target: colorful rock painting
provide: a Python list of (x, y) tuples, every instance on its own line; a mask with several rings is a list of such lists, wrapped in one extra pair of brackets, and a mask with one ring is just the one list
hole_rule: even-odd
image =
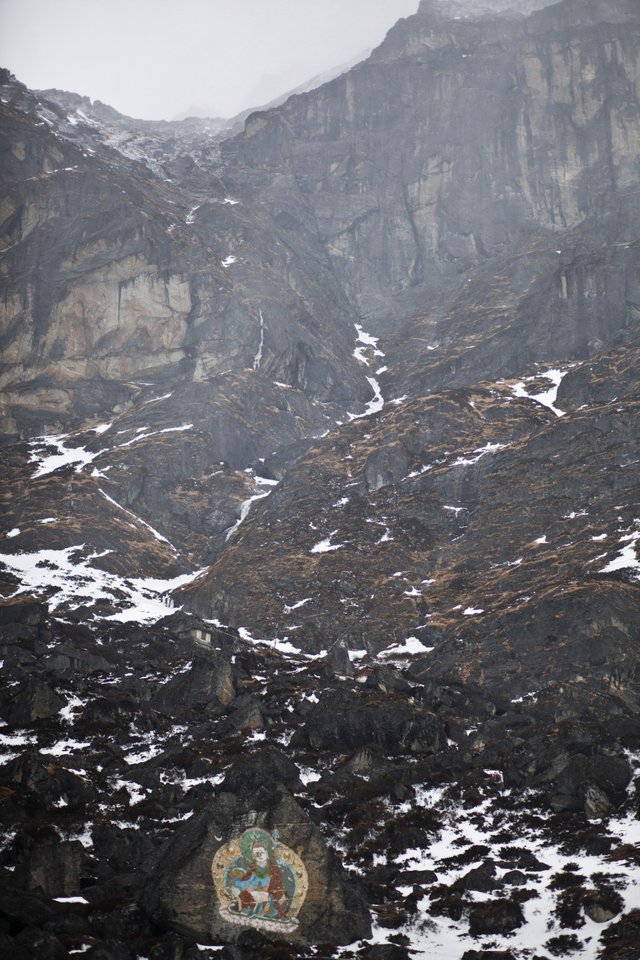
[(299, 855), (279, 841), (277, 833), (272, 834), (260, 828), (251, 828), (219, 849), (213, 859), (212, 872), (219, 903), (219, 911), (222, 917), (230, 923), (266, 929), (283, 933), (295, 930), (298, 925), (298, 914), (307, 895), (308, 883), (307, 871)]

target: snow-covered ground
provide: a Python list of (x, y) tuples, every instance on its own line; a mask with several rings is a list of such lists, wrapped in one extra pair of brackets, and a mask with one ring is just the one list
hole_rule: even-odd
[[(586, 890), (606, 883), (621, 895), (624, 911), (640, 908), (640, 866), (633, 856), (619, 857), (570, 852), (550, 835), (544, 812), (528, 817), (522, 815), (527, 800), (532, 810), (537, 809), (536, 796), (532, 793), (525, 797), (510, 789), (492, 788), (475, 806), (467, 807), (455, 798), (456, 787), (417, 787), (415, 799), (394, 809), (396, 816), (422, 806), (436, 811), (442, 824), (437, 836), (426, 848), (410, 849), (390, 860), (400, 869), (414, 871), (434, 871), (440, 884), (452, 885), (483, 860), (483, 855), (461, 866), (459, 856), (475, 846), (489, 849), (488, 857), (498, 861), (494, 878), (499, 882), (513, 867), (498, 865), (510, 845), (494, 840), (496, 830), (512, 830), (516, 839), (512, 845), (534, 855), (545, 869), (527, 870), (524, 888), (532, 893), (531, 898), (521, 904), (525, 922), (509, 934), (470, 936), (466, 909), (458, 921), (431, 913), (432, 902), (427, 893), (418, 901), (416, 914), (399, 929), (392, 931), (407, 936), (412, 957), (416, 960), (460, 960), (464, 951), (485, 949), (510, 951), (521, 960), (550, 952), (560, 957), (557, 948), (544, 947), (551, 939), (563, 935), (575, 935), (580, 943), (579, 951), (571, 954), (586, 960), (596, 960), (600, 949), (600, 937), (612, 921), (597, 923), (581, 911), (577, 928), (563, 926), (557, 910), (565, 886), (557, 880), (570, 873), (578, 874)], [(629, 844), (631, 850), (640, 844), (640, 820), (631, 809), (608, 820), (606, 833), (622, 844)], [(507, 898), (514, 889), (506, 885), (501, 890), (490, 893), (466, 891), (469, 904)], [(390, 930), (376, 924), (371, 943), (389, 943)], [(399, 898), (411, 895), (414, 885), (397, 886)], [(637, 773), (640, 768), (640, 755), (631, 758)], [(485, 771), (489, 775), (500, 781), (499, 771)], [(380, 856), (376, 862), (387, 863), (387, 857)], [(342, 951), (340, 955), (348, 955), (353, 946)]]
[(53, 612), (63, 607), (98, 603), (110, 603), (120, 610), (109, 618), (125, 622), (152, 623), (178, 609), (171, 597), (171, 592), (191, 582), (204, 571), (200, 570), (170, 579), (124, 577), (106, 572), (93, 564), (111, 551), (88, 553), (83, 543), (63, 549), (44, 550), (14, 554), (0, 554), (0, 562), (20, 579), (20, 585), (12, 595), (31, 594), (48, 597), (49, 609)]

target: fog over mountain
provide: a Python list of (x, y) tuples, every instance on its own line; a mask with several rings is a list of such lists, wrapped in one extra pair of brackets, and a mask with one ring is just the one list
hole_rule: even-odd
[(455, 17), (456, 15), (479, 16), (490, 14), (508, 12), (523, 16), (552, 4), (553, 0), (421, 0), (421, 4), (427, 6), (431, 4), (435, 5), (442, 11)]
[(4, 0), (0, 6), (0, 61), (32, 88), (58, 88), (75, 91), (110, 104), (123, 113), (145, 119), (170, 119), (190, 113), (230, 117), (249, 107), (265, 103), (321, 73), (361, 55), (380, 42), (397, 18), (415, 13), (419, 0), (228, 0), (185, 0), (178, 4), (170, 0), (113, 0), (108, 4), (93, 0)]

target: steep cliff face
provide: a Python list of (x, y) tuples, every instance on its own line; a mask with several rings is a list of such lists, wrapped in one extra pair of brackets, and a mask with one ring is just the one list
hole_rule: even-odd
[[(222, 183), (212, 176), (207, 196), (195, 196), (151, 174), (147, 168), (104, 147), (90, 124), (81, 137), (60, 107), (38, 98), (5, 76), (5, 101), (2, 106), (4, 175), (2, 207), (2, 339), (3, 433), (29, 435), (81, 423), (84, 418), (119, 409), (137, 392), (135, 382), (202, 380), (224, 369), (239, 370), (269, 361), (277, 378), (323, 398), (367, 396), (365, 378), (351, 388), (358, 367), (351, 355), (354, 328), (344, 321), (351, 309), (322, 262), (310, 277), (304, 267), (304, 241), (296, 252), (284, 247), (273, 225), (226, 194)], [(68, 140), (68, 128), (77, 142)]]
[(289, 187), (312, 216), (331, 263), (361, 313), (374, 318), (383, 332), (385, 315), (395, 323), (408, 312), (424, 312), (436, 300), (448, 299), (466, 272), (529, 241), (532, 235), (557, 233), (628, 202), (625, 191), (637, 189), (637, 159), (640, 146), (638, 12), (635, 4), (566, 3), (540, 11), (528, 20), (443, 20), (437, 4), (423, 4), (416, 16), (399, 22), (369, 60), (309, 96), (294, 97), (277, 110), (249, 117), (244, 135), (223, 145), (223, 154), (279, 213), (280, 198), (272, 195), (272, 170), (289, 178)]

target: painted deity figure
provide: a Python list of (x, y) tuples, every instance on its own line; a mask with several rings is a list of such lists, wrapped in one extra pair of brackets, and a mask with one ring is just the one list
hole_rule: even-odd
[(223, 884), (228, 903), (227, 910), (231, 918), (234, 914), (240, 922), (267, 921), (277, 924), (292, 924), (293, 920), (289, 916), (296, 889), (296, 879), (291, 865), (277, 857), (273, 837), (263, 829), (246, 830), (240, 840), (240, 855), (233, 858), (225, 870)]

